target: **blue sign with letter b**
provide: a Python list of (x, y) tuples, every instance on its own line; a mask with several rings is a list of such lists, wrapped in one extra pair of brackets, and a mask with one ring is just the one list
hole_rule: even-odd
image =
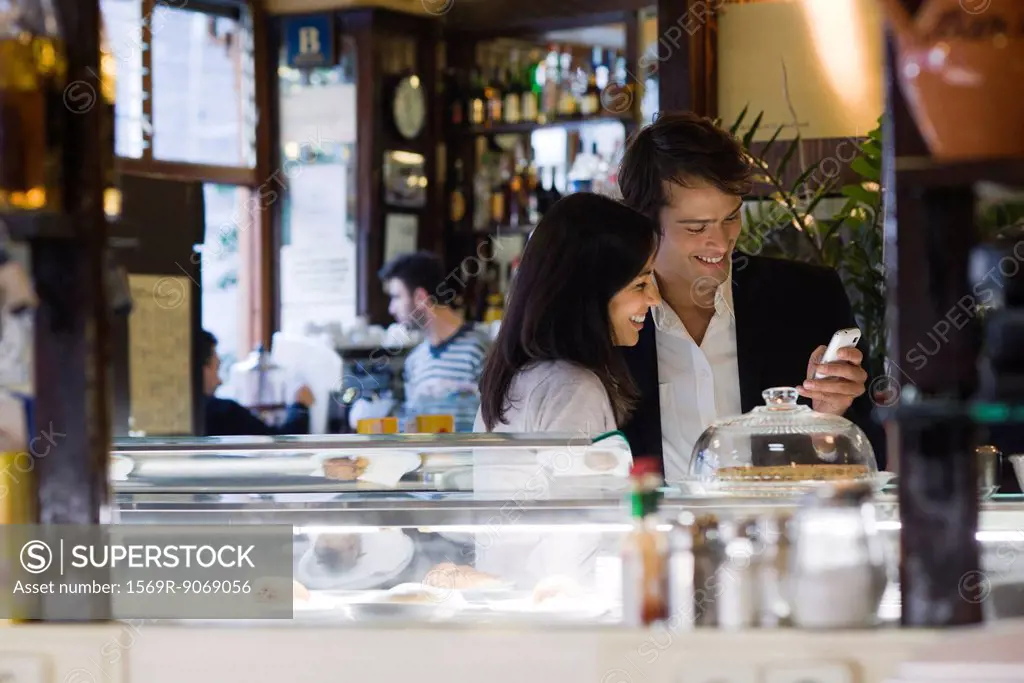
[(334, 51), (333, 16), (328, 14), (288, 18), (284, 20), (284, 36), (286, 45), (288, 65), (297, 68), (333, 66), (335, 62)]

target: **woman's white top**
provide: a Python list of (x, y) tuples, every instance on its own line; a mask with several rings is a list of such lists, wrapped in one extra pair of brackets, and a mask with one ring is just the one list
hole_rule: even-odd
[[(549, 432), (596, 436), (616, 429), (615, 417), (607, 391), (595, 373), (569, 361), (539, 361), (523, 369), (514, 378), (509, 391), (510, 403), (502, 423), (495, 425), (494, 432), (526, 433)], [(479, 410), (474, 427), (474, 432), (487, 432)]]
[[(520, 506), (536, 500), (597, 496), (595, 489), (573, 492), (572, 488), (587, 478), (565, 477), (586, 469), (583, 460), (587, 449), (579, 444), (617, 428), (608, 393), (595, 373), (568, 361), (539, 361), (521, 370), (514, 379), (509, 391), (510, 403), (503, 422), (495, 426), (494, 432), (562, 434), (568, 436), (565, 446), (523, 460), (524, 452), (511, 449), (481, 450), (474, 453), (474, 495), (480, 499), (510, 501), (501, 504), (501, 511), (475, 539), (476, 569), (516, 582), (520, 588), (529, 590), (540, 580), (554, 575), (567, 576), (585, 586), (593, 586), (596, 558), (607, 544), (601, 533), (571, 534), (519, 530), (516, 523), (522, 513)], [(473, 431), (486, 432), (482, 417), (478, 411)], [(604, 551), (618, 555), (617, 536)], [(629, 455), (627, 447), (622, 452), (624, 472), (628, 472)]]

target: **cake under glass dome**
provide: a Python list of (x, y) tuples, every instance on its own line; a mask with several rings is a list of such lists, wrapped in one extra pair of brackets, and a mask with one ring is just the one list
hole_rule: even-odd
[(789, 495), (807, 491), (824, 482), (849, 481), (870, 481), (879, 489), (892, 477), (891, 473), (879, 472), (871, 444), (861, 429), (845, 418), (817, 412), (797, 402), (799, 394), (793, 387), (775, 387), (764, 391), (762, 395), (766, 403), (745, 414), (716, 421), (706, 429), (694, 446), (688, 480), (682, 483), (685, 489), (701, 494), (758, 495)]

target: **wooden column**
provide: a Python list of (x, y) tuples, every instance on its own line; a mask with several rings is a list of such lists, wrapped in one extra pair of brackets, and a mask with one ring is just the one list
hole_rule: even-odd
[[(888, 420), (890, 443), (897, 446), (901, 527), (901, 562), (902, 624), (909, 627), (947, 627), (980, 622), (984, 590), (977, 543), (978, 499), (974, 459), (972, 455), (972, 425), (960, 407), (972, 396), (976, 381), (975, 320), (961, 329), (943, 323), (971, 288), (967, 278), (967, 259), (974, 242), (972, 179), (956, 179), (949, 169), (931, 160), (894, 77), (897, 68), (893, 44), (889, 45), (887, 70), (888, 92), (884, 140), (885, 236), (888, 289), (889, 355), (896, 381), (902, 386), (901, 400), (894, 411), (897, 421)], [(940, 400), (949, 400), (952, 410), (942, 410)], [(914, 10), (921, 0), (904, 0)]]
[[(37, 521), (43, 524), (96, 524), (104, 519), (108, 503), (107, 461), (110, 443), (111, 413), (109, 385), (110, 321), (103, 266), (107, 229), (102, 202), (105, 154), (100, 142), (106, 108), (93, 105), (84, 111), (62, 110), (66, 154), (64, 159), (65, 209), (69, 233), (66, 237), (37, 239), (32, 243), (34, 276), (41, 303), (37, 314), (35, 351), (37, 394), (33, 437), (43, 435), (52, 445), (45, 456), (34, 459)], [(87, 84), (98, 94), (100, 10), (98, 0), (60, 0), (56, 2), (67, 41), (69, 83)], [(109, 596), (44, 596), (42, 614), (68, 614), (74, 600), (74, 611), (86, 619), (109, 619)]]
[[(715, 9), (722, 0), (659, 0), (657, 6), (658, 26), (657, 65), (659, 76), (659, 110), (664, 111), (690, 110), (702, 115), (712, 117), (717, 116), (717, 97), (715, 67), (716, 41)], [(652, 54), (645, 58), (650, 61)]]

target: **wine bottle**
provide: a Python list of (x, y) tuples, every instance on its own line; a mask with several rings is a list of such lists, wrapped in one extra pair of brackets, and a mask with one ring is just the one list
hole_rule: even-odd
[(531, 161), (528, 169), (526, 187), (527, 199), (526, 203), (527, 209), (527, 221), (529, 225), (534, 226), (540, 221), (540, 186), (538, 170)]
[(499, 124), (503, 122), (503, 117), (502, 113), (503, 105), (503, 86), (500, 69), (495, 62), (491, 72), (491, 78), (486, 90), (487, 114), (487, 124)]
[(454, 171), (449, 182), (449, 220), (455, 229), (459, 230), (466, 213), (466, 204), (463, 185), (464, 181), (463, 166), (463, 161), (460, 159), (455, 161)]
[(558, 113), (560, 87), (559, 72), (559, 59), (557, 46), (551, 45), (544, 64), (544, 78), (541, 122), (548, 122), (554, 120)]
[(466, 103), (467, 99), (462, 91), (462, 85), (459, 72), (453, 68), (447, 69), (445, 82), (446, 92), (446, 100), (448, 104), (448, 124), (454, 127), (461, 127), (467, 122), (466, 109)]
[(483, 125), (486, 121), (486, 115), (487, 111), (485, 90), (483, 84), (483, 80), (481, 72), (477, 69), (473, 69), (471, 73), (470, 100), (469, 112), (471, 124), (477, 126)]
[(503, 106), (504, 122), (512, 124), (519, 123), (521, 119), (522, 89), (522, 84), (518, 68), (518, 58), (516, 58), (506, 71), (506, 89), (504, 95)]
[(600, 48), (595, 48), (593, 63), (586, 68), (586, 89), (584, 92), (581, 105), (581, 113), (586, 116), (598, 116), (601, 112), (601, 92), (597, 82), (597, 69), (600, 58)]
[(567, 49), (560, 56), (560, 70), (559, 93), (557, 111), (558, 117), (571, 117), (578, 113), (578, 106), (577, 95), (574, 88), (575, 80), (572, 68), (572, 53)]
[(35, 210), (59, 211), (61, 203), (60, 191), (65, 107), (65, 96), (69, 108), (81, 114), (95, 103), (95, 92), (91, 95), (85, 87), (65, 91), (67, 69), (65, 47), (51, 0), (8, 0), (0, 16), (0, 212)]
[(531, 51), (529, 59), (521, 77), (523, 81), (521, 94), (520, 117), (523, 122), (534, 122), (538, 121), (539, 110), (538, 106), (540, 87), (537, 81), (537, 71), (540, 65), (538, 51)]

